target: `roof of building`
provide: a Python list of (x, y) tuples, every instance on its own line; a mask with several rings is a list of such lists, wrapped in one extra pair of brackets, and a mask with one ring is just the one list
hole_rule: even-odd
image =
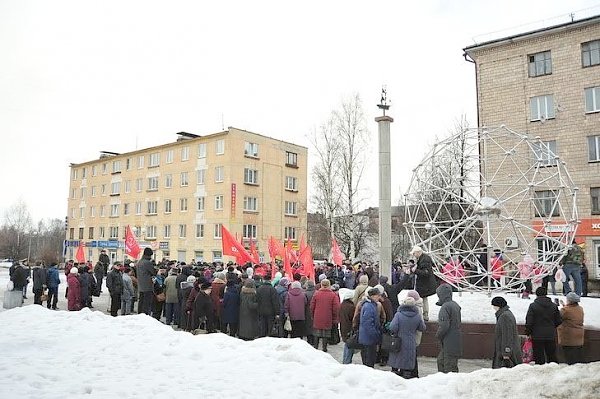
[(467, 55), (474, 51), (500, 46), (545, 35), (589, 25), (600, 23), (600, 15), (595, 15), (595, 16), (547, 27), (526, 32), (484, 42), (465, 47), (463, 50)]

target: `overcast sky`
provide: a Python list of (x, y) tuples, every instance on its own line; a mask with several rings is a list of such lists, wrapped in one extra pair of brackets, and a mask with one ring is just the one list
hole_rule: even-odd
[(474, 126), (476, 119), (474, 67), (461, 56), (464, 46), (485, 40), (568, 21), (571, 11), (578, 18), (600, 13), (600, 0), (563, 0), (525, 1), (521, 0), (335, 1), (85, 1), (54, 1), (0, 0), (0, 118), (2, 194), (0, 198), (0, 215), (20, 198), (26, 202), (34, 219), (66, 216), (70, 164), (96, 159), (100, 150), (123, 152), (174, 141), (176, 132), (214, 133), (229, 125), (308, 146), (307, 135), (321, 124), (344, 97), (356, 92), (362, 96), (372, 138), (372, 148), (365, 148), (372, 159), (364, 177), (365, 193), (364, 206), (377, 206), (377, 126), (375, 121), (381, 86), (386, 83), (392, 104), (392, 198), (395, 204), (410, 182), (411, 172), (437, 137), (444, 136), (463, 113)]

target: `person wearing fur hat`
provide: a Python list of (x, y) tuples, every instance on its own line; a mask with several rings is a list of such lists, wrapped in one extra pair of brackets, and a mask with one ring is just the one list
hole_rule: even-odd
[(425, 331), (426, 327), (423, 319), (416, 305), (415, 299), (411, 296), (407, 296), (399, 307), (390, 324), (389, 330), (395, 336), (400, 337), (402, 343), (399, 352), (390, 352), (388, 362), (391, 367), (393, 372), (404, 378), (414, 378), (418, 377), (417, 358), (417, 349), (416, 338), (417, 332)]
[(433, 271), (433, 263), (432, 259), (429, 255), (424, 253), (420, 246), (414, 246), (411, 251), (411, 253), (416, 259), (416, 264), (411, 270), (416, 276), (415, 289), (423, 300), (423, 317), (425, 321), (429, 321), (429, 306), (428, 297), (432, 295), (436, 292), (437, 283)]
[(339, 319), (339, 306), (340, 308), (339, 296), (330, 289), (330, 281), (326, 279), (321, 281), (321, 287), (314, 295), (311, 301), (310, 307), (312, 315), (313, 325), (315, 340), (314, 347), (318, 349), (320, 339), (322, 342), (322, 350), (327, 353), (327, 348), (328, 340), (331, 335), (331, 329), (333, 325), (338, 323)]
[(200, 284), (198, 293), (194, 301), (192, 326), (191, 327), (192, 331), (200, 328), (204, 330), (208, 333), (216, 332), (215, 325), (213, 303), (210, 297), (210, 295), (212, 288), (210, 282), (204, 282)]
[(560, 314), (562, 318), (562, 323), (557, 327), (558, 339), (558, 343), (562, 349), (566, 363), (570, 365), (584, 362), (583, 352), (584, 336), (584, 313), (583, 308), (579, 305), (580, 297), (574, 292), (569, 292), (566, 296), (566, 305), (561, 299), (561, 305)]
[(461, 313), (461, 308), (456, 302), (452, 300), (452, 287), (444, 283), (435, 290), (439, 300), (436, 304), (441, 307), (438, 316), (438, 329), (436, 333), (436, 337), (440, 343), (441, 347), (437, 359), (438, 371), (443, 373), (454, 372), (459, 372), (458, 367), (458, 360), (462, 353)]
[(223, 309), (221, 315), (221, 320), (223, 327), (222, 333), (229, 333), (229, 335), (234, 337), (237, 335), (239, 323), (240, 303), (240, 291), (236, 283), (236, 279), (227, 280), (224, 291), (223, 302)]
[(72, 267), (69, 272), (67, 279), (68, 290), (67, 297), (67, 307), (69, 311), (77, 311), (81, 309), (81, 300), (80, 283), (78, 277), (78, 271), (77, 267)]
[(305, 334), (305, 308), (308, 302), (306, 295), (302, 289), (299, 281), (295, 281), (291, 283), (290, 288), (287, 293), (284, 305), (286, 317), (290, 319), (292, 328), (291, 335), (292, 338), (302, 338)]
[(515, 318), (506, 301), (503, 297), (497, 296), (492, 299), (491, 304), (495, 310), (496, 322), (494, 338), (495, 348), (492, 363), (492, 368), (512, 367), (518, 364), (522, 363), (522, 357), (520, 341)]
[(381, 342), (382, 328), (382, 324), (379, 315), (378, 305), (381, 294), (378, 288), (372, 288), (367, 291), (367, 296), (362, 303), (360, 314), (360, 318), (358, 330), (359, 331), (358, 338), (359, 342), (363, 347), (361, 354), (363, 365), (373, 368), (375, 364), (377, 355), (377, 345)]
[(239, 324), (238, 337), (243, 340), (254, 340), (258, 335), (258, 305), (256, 295), (255, 282), (251, 279), (247, 279), (242, 287), (240, 297), (240, 307)]
[(154, 295), (153, 292), (153, 282), (152, 278), (156, 275), (152, 258), (153, 253), (152, 249), (148, 247), (144, 249), (142, 257), (138, 262), (136, 267), (136, 271), (138, 283), (139, 302), (138, 303), (138, 314), (146, 313), (147, 315), (151, 314)]
[(351, 364), (354, 353), (354, 350), (348, 347), (346, 343), (347, 339), (351, 336), (353, 329), (352, 323), (355, 310), (355, 306), (352, 300), (353, 296), (352, 290), (346, 290), (342, 298), (343, 300), (340, 306), (339, 315), (340, 330), (341, 338), (344, 343), (342, 364)]
[(113, 266), (107, 276), (106, 281), (106, 285), (109, 291), (111, 299), (111, 303), (110, 310), (111, 316), (116, 317), (121, 306), (121, 300), (123, 288), (123, 281), (121, 273), (121, 266), (119, 262), (116, 262)]
[(533, 350), (533, 357), (536, 364), (544, 364), (547, 362), (553, 362), (558, 363), (556, 352), (556, 329), (563, 322), (560, 313), (556, 304), (547, 296), (546, 288), (540, 287), (536, 289), (536, 299), (529, 306), (526, 316), (525, 333), (532, 338)]

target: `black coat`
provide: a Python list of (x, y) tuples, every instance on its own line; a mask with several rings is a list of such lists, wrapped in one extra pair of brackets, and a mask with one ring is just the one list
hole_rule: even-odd
[(418, 258), (415, 273), (417, 277), (416, 280), (416, 290), (422, 298), (430, 296), (436, 293), (437, 284), (433, 270), (433, 262), (431, 258), (428, 254), (422, 253), (420, 257)]
[(258, 335), (258, 316), (257, 307), (256, 290), (253, 288), (242, 287), (240, 298), (240, 316), (238, 335), (240, 338), (249, 339), (255, 339)]
[(209, 295), (200, 290), (194, 301), (193, 310), (193, 316), (191, 326), (193, 330), (199, 328), (201, 322), (205, 320), (205, 330), (211, 332), (215, 330), (215, 316), (214, 312), (213, 303)]
[(123, 282), (121, 273), (118, 270), (114, 269), (108, 273), (106, 280), (106, 285), (111, 295), (121, 294), (123, 290)]
[(181, 290), (182, 299), (181, 304), (182, 302), (182, 306), (180, 310), (180, 322), (179, 327), (187, 330), (189, 329), (188, 322), (189, 324), (188, 316), (186, 308), (186, 304), (192, 290), (192, 287), (188, 287)]
[(12, 282), (13, 280), (14, 290), (22, 290), (28, 283), (29, 271), (22, 266), (19, 265), (15, 267), (11, 276)]
[(32, 272), (33, 278), (33, 290), (42, 290), (43, 286), (47, 284), (46, 279), (47, 281), (47, 273), (46, 269), (39, 267), (35, 267)]
[(271, 284), (263, 284), (257, 288), (256, 292), (256, 296), (258, 307), (258, 314), (264, 316), (274, 316), (280, 313), (280, 309), (281, 305), (279, 299), (277, 291)]
[(240, 295), (239, 288), (235, 285), (228, 285), (225, 289), (223, 300), (223, 310), (221, 316), (223, 323), (227, 323), (236, 324), (239, 322), (240, 302)]
[(525, 331), (526, 335), (530, 335), (532, 339), (545, 340), (554, 340), (556, 336), (556, 328), (563, 322), (557, 306), (548, 296), (539, 296), (530, 305), (526, 317), (526, 322)]

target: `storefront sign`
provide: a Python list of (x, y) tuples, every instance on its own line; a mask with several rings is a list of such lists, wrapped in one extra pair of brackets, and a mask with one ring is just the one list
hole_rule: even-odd
[(163, 250), (168, 250), (169, 248), (169, 242), (167, 242), (161, 241), (163, 242), (159, 242), (159, 249), (165, 251)]

